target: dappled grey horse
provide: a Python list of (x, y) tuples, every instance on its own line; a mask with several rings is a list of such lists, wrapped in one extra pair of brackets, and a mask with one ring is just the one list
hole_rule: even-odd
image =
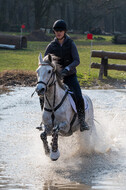
[[(44, 106), (42, 114), (43, 131), (40, 136), (43, 142), (44, 147), (45, 151), (46, 154), (50, 154), (50, 158), (53, 160), (57, 160), (59, 158), (60, 154), (58, 147), (58, 137), (59, 135), (64, 136), (69, 136), (79, 129), (79, 122), (78, 118), (75, 104), (71, 96), (71, 93), (66, 85), (64, 85), (61, 78), (60, 77), (60, 71), (61, 69), (57, 63), (56, 59), (57, 58), (52, 55), (48, 55), (43, 59), (41, 54), (40, 52), (39, 59), (39, 66), (37, 70), (37, 74), (38, 80), (36, 88), (36, 91), (38, 95), (44, 97)], [(91, 133), (92, 128), (94, 125), (94, 118), (93, 107), (91, 99), (86, 95), (84, 95), (85, 107), (85, 119), (89, 126), (90, 126), (90, 130), (85, 132), (88, 136), (90, 132)], [(52, 141), (51, 146), (50, 148), (48, 144), (47, 137), (48, 135), (52, 135)]]

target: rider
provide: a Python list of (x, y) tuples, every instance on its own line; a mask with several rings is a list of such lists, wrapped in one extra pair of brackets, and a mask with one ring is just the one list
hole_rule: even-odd
[(71, 38), (66, 34), (67, 28), (66, 24), (64, 20), (58, 20), (54, 22), (53, 27), (53, 31), (55, 35), (55, 37), (53, 41), (48, 45), (45, 52), (45, 56), (50, 53), (60, 58), (58, 64), (60, 64), (62, 68), (61, 77), (62, 77), (64, 82), (74, 94), (76, 99), (76, 104), (77, 110), (80, 126), (80, 131), (89, 130), (89, 128), (86, 122), (85, 121), (85, 114), (84, 103), (81, 90), (79, 83), (77, 79), (76, 70), (76, 68), (80, 63), (79, 55), (75, 44)]

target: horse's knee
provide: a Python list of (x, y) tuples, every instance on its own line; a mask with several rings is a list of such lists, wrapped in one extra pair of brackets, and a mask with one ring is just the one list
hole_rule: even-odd
[(47, 139), (47, 135), (46, 132), (44, 132), (40, 134), (40, 137), (42, 141), (46, 140)]
[(70, 128), (69, 124), (66, 122), (61, 122), (59, 125), (59, 134), (63, 135), (61, 134), (67, 134), (69, 132)]

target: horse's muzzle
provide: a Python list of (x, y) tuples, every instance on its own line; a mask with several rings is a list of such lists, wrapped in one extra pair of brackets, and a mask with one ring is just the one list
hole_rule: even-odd
[(41, 89), (36, 88), (36, 93), (37, 91), (38, 96), (44, 96), (45, 92), (45, 88), (41, 88)]

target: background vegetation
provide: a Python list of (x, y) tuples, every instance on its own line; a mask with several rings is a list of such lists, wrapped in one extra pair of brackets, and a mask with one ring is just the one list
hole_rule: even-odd
[[(15, 70), (20, 71), (18, 70), (30, 71), (34, 71), (37, 69), (38, 65), (38, 56), (40, 52), (44, 55), (45, 49), (48, 43), (49, 42), (32, 42), (28, 41), (28, 46), (26, 49), (20, 50), (5, 50), (1, 49), (0, 52), (0, 72), (2, 72), (5, 70)], [(81, 63), (77, 68), (78, 72), (78, 77), (81, 85), (84, 86), (92, 86), (97, 80), (98, 82), (99, 69), (91, 69), (90, 66), (90, 61), (91, 41), (86, 39), (86, 35), (71, 35), (71, 36), (74, 40), (77, 46), (79, 52)], [(118, 45), (112, 44), (112, 36), (94, 36), (93, 45), (92, 49), (95, 50), (115, 51), (116, 52), (126, 52), (126, 45)], [(126, 72), (112, 70), (108, 70), (108, 78), (104, 77), (104, 80), (101, 82), (106, 82), (111, 79), (115, 81), (120, 80), (126, 80)], [(109, 63), (126, 64), (125, 61), (121, 60), (114, 60), (109, 59)], [(102, 59), (98, 58), (91, 58), (91, 62), (95, 62), (100, 63)]]
[(112, 33), (121, 32), (126, 32), (126, 1), (124, 0), (118, 1), (120, 0), (57, 0), (18, 0), (0, 0), (0, 31), (19, 31), (22, 24), (26, 24), (26, 31), (31, 31), (35, 29), (45, 28), (50, 30), (54, 21), (60, 18), (65, 20), (68, 25), (68, 29), (73, 32), (83, 33), (86, 31), (94, 31), (95, 33), (106, 32)]
[[(98, 81), (99, 69), (90, 69), (90, 60), (91, 42), (86, 39), (86, 35), (89, 31), (94, 34), (93, 47), (92, 49), (97, 50), (102, 50), (120, 52), (126, 52), (126, 45), (118, 45), (112, 44), (112, 35), (126, 32), (126, 0), (73, 0), (32, 0), (0, 0), (0, 31), (6, 33), (19, 32), (15, 34), (20, 35), (21, 25), (24, 24), (26, 29), (23, 29), (24, 34), (29, 34), (34, 30), (38, 30), (40, 29), (46, 32), (49, 36), (53, 36), (52, 30), (52, 26), (55, 20), (60, 19), (64, 19), (68, 26), (68, 31), (71, 36), (74, 40), (77, 46), (79, 52), (81, 63), (77, 68), (78, 72), (78, 77), (81, 85), (86, 86), (91, 86), (97, 83), (101, 83), (101, 81)], [(41, 51), (43, 55), (48, 42), (35, 42), (28, 41), (28, 45), (27, 49), (17, 50), (8, 50), (0, 49), (0, 75), (4, 70), (17, 71), (24, 71), (28, 72), (36, 70), (37, 66), (39, 52)], [(114, 71), (109, 70), (108, 73), (109, 76), (102, 81), (106, 83), (107, 81), (114, 80), (115, 83), (121, 80), (125, 82), (126, 78), (126, 72)], [(125, 64), (125, 61), (119, 60), (110, 60), (109, 58), (109, 63)], [(100, 63), (101, 60), (96, 58), (92, 58), (91, 61)], [(3, 81), (3, 74), (0, 79)], [(0, 80), (0, 84), (4, 84)], [(13, 71), (11, 75), (14, 73)]]

